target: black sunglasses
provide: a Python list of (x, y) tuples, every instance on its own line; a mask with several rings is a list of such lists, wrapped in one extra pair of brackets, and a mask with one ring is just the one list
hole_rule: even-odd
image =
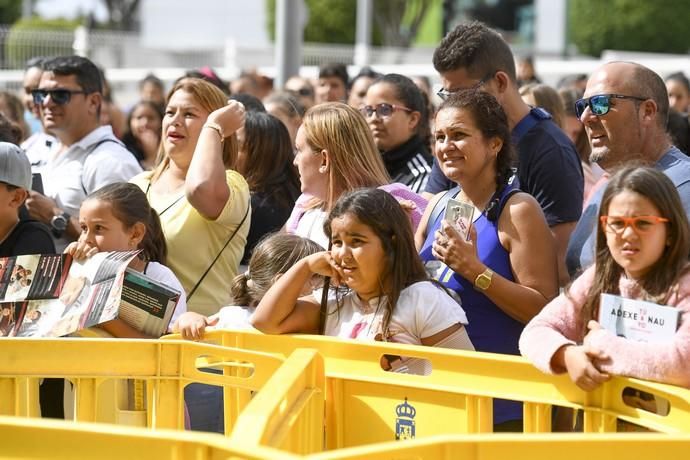
[(595, 95), (588, 98), (584, 98), (580, 99), (575, 102), (575, 111), (578, 118), (582, 118), (581, 117), (587, 107), (590, 107), (592, 113), (597, 116), (602, 116), (608, 113), (611, 107), (610, 101), (614, 98), (619, 99), (628, 99), (641, 101), (645, 101), (647, 99), (642, 97), (614, 94), (603, 94), (599, 95)]
[(31, 91), (34, 104), (38, 105), (42, 105), (47, 97), (50, 96), (53, 102), (58, 105), (64, 105), (69, 103), (73, 94), (88, 94), (88, 92), (83, 90), (55, 89), (51, 90), (36, 89)]

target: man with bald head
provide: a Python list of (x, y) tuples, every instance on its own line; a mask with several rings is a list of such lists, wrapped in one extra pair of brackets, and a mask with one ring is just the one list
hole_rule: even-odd
[[(584, 97), (576, 102), (576, 112), (584, 126), (591, 146), (590, 160), (596, 163), (609, 173), (631, 162), (636, 162), (656, 167), (670, 177), (680, 194), (686, 214), (690, 215), (690, 159), (672, 144), (666, 130), (669, 108), (668, 96), (663, 80), (651, 70), (639, 64), (628, 62), (610, 62), (597, 69), (588, 80)], [(574, 277), (594, 262), (597, 222), (599, 207), (605, 187), (601, 186), (591, 198), (571, 237), (566, 257), (566, 262), (570, 275)]]

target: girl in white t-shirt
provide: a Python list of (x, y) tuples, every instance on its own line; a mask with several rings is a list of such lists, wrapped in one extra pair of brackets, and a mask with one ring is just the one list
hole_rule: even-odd
[[(171, 324), (187, 309), (184, 289), (172, 271), (164, 265), (167, 254), (167, 247), (158, 215), (150, 206), (144, 193), (138, 186), (128, 183), (114, 183), (106, 186), (90, 194), (80, 207), (79, 223), (81, 231), (78, 241), (69, 244), (65, 251), (78, 260), (90, 257), (99, 252), (142, 250), (140, 254), (130, 262), (129, 267), (180, 292), (181, 295), (171, 320)], [(150, 338), (120, 319), (114, 319), (98, 326), (112, 336), (127, 338)]]
[[(332, 249), (306, 257), (296, 264), (270, 288), (258, 305), (251, 319), (253, 326), (266, 333), (319, 333), (346, 338), (387, 341), (461, 349), (474, 349), (463, 326), (468, 323), (463, 309), (444, 289), (430, 281), (415, 249), (410, 221), (404, 210), (390, 194), (380, 189), (361, 189), (341, 196), (329, 214), (324, 224), (324, 231), (331, 241)], [(315, 274), (328, 277), (337, 286), (346, 286), (348, 290), (338, 289), (334, 295), (325, 296), (322, 291), (315, 291), (312, 295), (300, 297), (305, 285)]]
[[(291, 267), (300, 260), (309, 255), (324, 251), (322, 247), (310, 239), (287, 233), (274, 233), (265, 237), (255, 246), (246, 272), (238, 275), (233, 280), (230, 290), (234, 305), (224, 307), (217, 313), (209, 317), (193, 312), (187, 312), (181, 315), (173, 327), (174, 332), (179, 332), (183, 338), (190, 340), (199, 340), (207, 327), (218, 329), (251, 329), (250, 319), (255, 307), (270, 287)], [(312, 291), (311, 287), (321, 278), (316, 276), (306, 288), (308, 293)]]

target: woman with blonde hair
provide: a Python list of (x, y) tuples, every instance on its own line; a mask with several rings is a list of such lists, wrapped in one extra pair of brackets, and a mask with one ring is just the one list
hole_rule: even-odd
[(249, 189), (245, 180), (235, 169), (238, 147), (235, 131), (243, 125), (245, 112), (241, 103), (227, 100), (225, 95), (214, 86), (200, 79), (184, 78), (177, 82), (169, 93), (162, 128), (162, 137), (157, 165), (153, 171), (145, 172), (131, 180), (145, 192), (152, 207), (158, 212), (169, 249), (168, 264), (187, 292), (188, 309), (209, 316), (231, 301), (226, 282), (237, 274), (239, 262), (243, 253), (250, 222)]
[(298, 200), (286, 226), (288, 232), (312, 239), (324, 247), (328, 247), (328, 237), (324, 234), (323, 223), (339, 197), (345, 192), (359, 188), (380, 187), (405, 203), (415, 229), (426, 206), (426, 201), (403, 184), (390, 184), (390, 180), (371, 133), (363, 116), (356, 110), (341, 102), (319, 104), (306, 113), (302, 124), (297, 133), (295, 144), (295, 164), (299, 169), (302, 195)]

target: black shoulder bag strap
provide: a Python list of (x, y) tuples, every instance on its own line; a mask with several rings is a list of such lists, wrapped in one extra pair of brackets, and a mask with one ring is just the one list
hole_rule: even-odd
[[(331, 278), (327, 276), (324, 280), (322, 293), (320, 301), (319, 328), (319, 335), (325, 335), (325, 325), (328, 313), (328, 294), (330, 287), (330, 282)], [(332, 243), (329, 239), (328, 250), (330, 252), (332, 248)]]
[(240, 223), (232, 233), (217, 255), (210, 264), (201, 277), (192, 289), (187, 297), (187, 301), (189, 301), (212, 268), (221, 255), (224, 250), (233, 239), (236, 234), (244, 223), (248, 215), (251, 206), (251, 202), (248, 202), (247, 209)]

